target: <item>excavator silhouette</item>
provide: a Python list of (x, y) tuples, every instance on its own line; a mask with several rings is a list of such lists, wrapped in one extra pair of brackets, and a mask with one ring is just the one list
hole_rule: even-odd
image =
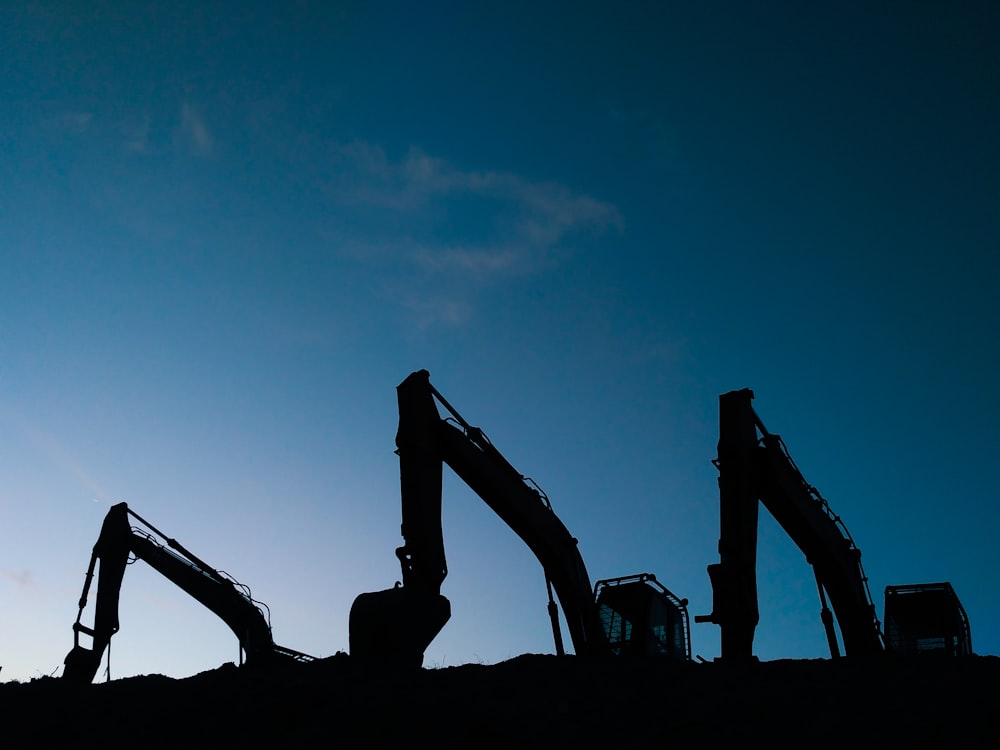
[[(678, 599), (649, 573), (599, 581), (593, 590), (576, 541), (553, 512), (545, 494), (511, 465), (477, 427), (470, 426), (431, 384), (427, 370), (412, 373), (397, 388), (399, 423), (396, 439), (400, 464), (404, 545), (396, 550), (402, 569), (402, 582), (391, 589), (358, 595), (350, 611), (350, 654), (372, 660), (420, 666), (424, 651), (450, 618), (450, 604), (440, 591), (447, 572), (441, 528), (442, 465), (446, 464), (520, 536), (542, 564), (549, 593), (549, 610), (557, 653), (564, 653), (552, 591), (556, 590), (576, 654), (660, 654), (679, 659), (691, 659), (687, 599)], [(745, 389), (720, 395), (720, 436), (715, 464), (720, 473), (720, 562), (708, 567), (713, 593), (713, 612), (694, 619), (721, 625), (721, 660), (753, 660), (753, 637), (759, 618), (756, 581), (757, 507), (762, 503), (802, 551), (813, 568), (821, 602), (821, 618), (833, 658), (842, 654), (833, 621), (835, 613), (846, 655), (871, 659), (882, 654), (972, 654), (969, 620), (950, 582), (888, 586), (885, 591), (884, 632), (875, 612), (859, 550), (843, 522), (816, 489), (805, 481), (779, 436), (768, 432), (752, 407), (753, 391)], [(451, 416), (442, 420), (436, 404), (443, 406)]]
[[(517, 471), (488, 440), (482, 430), (467, 423), (430, 383), (428, 370), (420, 370), (409, 375), (397, 388), (399, 419), (396, 443), (400, 462), (403, 546), (395, 550), (402, 568), (402, 581), (393, 588), (359, 595), (352, 605), (349, 621), (350, 654), (368, 661), (420, 667), (425, 650), (450, 618), (450, 602), (440, 593), (447, 571), (441, 524), (442, 470), (446, 463), (529, 547), (542, 565), (549, 596), (548, 608), (557, 653), (564, 653), (553, 589), (558, 597), (576, 654), (660, 655), (679, 660), (691, 659), (687, 599), (679, 599), (648, 573), (598, 581), (593, 587), (576, 541), (553, 511), (546, 495), (532, 482)], [(442, 420), (438, 403), (451, 415)]]
[(748, 388), (720, 395), (720, 435), (717, 460), (720, 494), (720, 561), (707, 567), (713, 589), (713, 613), (695, 618), (695, 622), (711, 622), (721, 626), (721, 660), (744, 661), (752, 659), (753, 637), (759, 618), (756, 576), (758, 506), (762, 503), (803, 553), (813, 568), (821, 603), (821, 616), (832, 658), (841, 655), (834, 623), (835, 612), (846, 656), (873, 657), (883, 653), (964, 655), (973, 653), (968, 618), (950, 582), (887, 586), (884, 610), (885, 632), (881, 629), (861, 562), (861, 553), (839, 516), (834, 514), (826, 500), (804, 479), (779, 436), (768, 432), (750, 404), (755, 395)]
[[(62, 679), (77, 684), (90, 684), (98, 671), (103, 654), (109, 647), (111, 638), (119, 629), (118, 607), (120, 590), (126, 566), (135, 559), (141, 559), (221, 618), (239, 639), (240, 661), (248, 667), (267, 666), (283, 662), (310, 662), (314, 657), (274, 644), (269, 623), (257, 601), (251, 598), (249, 589), (211, 567), (129, 509), (125, 502), (112, 507), (106, 516), (92, 554), (79, 604), (78, 616), (73, 626), (74, 646), (65, 658)], [(81, 621), (98, 559), (98, 588), (93, 627), (84, 626)], [(92, 637), (92, 649), (80, 645), (80, 633)], [(150, 531), (131, 526), (129, 516), (144, 524)], [(154, 534), (166, 540), (166, 546), (159, 542)]]

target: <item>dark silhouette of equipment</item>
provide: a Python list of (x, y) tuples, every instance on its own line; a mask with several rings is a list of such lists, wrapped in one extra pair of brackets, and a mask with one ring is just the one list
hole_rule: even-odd
[(890, 652), (914, 654), (943, 654), (949, 656), (972, 655), (970, 626), (966, 613), (952, 587), (948, 582), (913, 585), (887, 586), (885, 592), (884, 624), (886, 647)]
[[(441, 523), (442, 467), (446, 463), (527, 545), (542, 565), (549, 597), (548, 609), (557, 653), (564, 652), (553, 588), (558, 598), (576, 654), (661, 654), (678, 659), (690, 659), (689, 624), (685, 599), (679, 599), (648, 574), (599, 581), (593, 589), (576, 541), (553, 511), (548, 498), (535, 483), (518, 472), (491, 443), (480, 429), (469, 425), (431, 384), (427, 370), (412, 373), (397, 388), (399, 420), (396, 442), (400, 462), (403, 546), (395, 550), (402, 567), (402, 582), (391, 589), (358, 595), (351, 608), (349, 629), (350, 655), (384, 663), (420, 666), (424, 651), (450, 618), (450, 602), (440, 593), (447, 571)], [(445, 408), (451, 417), (442, 420), (437, 403)]]
[(832, 657), (841, 655), (834, 624), (835, 613), (846, 655), (868, 657), (888, 651), (896, 653), (971, 653), (971, 638), (966, 614), (949, 583), (887, 587), (885, 610), (887, 638), (883, 636), (861, 562), (861, 552), (842, 521), (816, 489), (805, 481), (779, 436), (768, 432), (752, 407), (753, 391), (745, 389), (720, 395), (720, 434), (716, 464), (719, 471), (720, 505), (720, 561), (707, 567), (713, 589), (713, 613), (694, 619), (720, 625), (722, 660), (749, 660), (759, 616), (755, 570), (759, 504), (763, 504), (807, 558), (813, 568), (821, 602), (821, 616)]
[[(63, 680), (87, 685), (95, 678), (104, 651), (109, 648), (111, 638), (119, 629), (118, 608), (120, 591), (126, 565), (140, 558), (220, 617), (239, 639), (240, 663), (249, 666), (267, 665), (282, 661), (311, 662), (314, 657), (274, 644), (270, 624), (259, 603), (252, 599), (248, 588), (209, 566), (174, 540), (167, 537), (127, 507), (125, 502), (112, 507), (106, 516), (92, 554), (79, 604), (79, 611), (74, 627), (74, 646), (64, 660)], [(84, 626), (81, 621), (98, 559), (98, 588), (93, 627)], [(130, 525), (130, 515), (166, 541), (167, 546), (162, 545), (154, 534)], [(80, 644), (80, 633), (92, 637), (92, 648), (88, 649)]]

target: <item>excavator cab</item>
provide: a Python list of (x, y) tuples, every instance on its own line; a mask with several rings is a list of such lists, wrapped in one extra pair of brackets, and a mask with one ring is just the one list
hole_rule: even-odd
[(621, 656), (648, 656), (661, 655), (680, 660), (690, 660), (689, 616), (686, 608), (687, 600), (678, 598), (658, 582), (653, 574), (643, 574), (600, 580), (595, 584), (595, 595), (600, 619), (612, 653)]
[(914, 655), (936, 655), (956, 656), (972, 654), (970, 626), (964, 609), (950, 583), (935, 583), (889, 586), (885, 590), (884, 629), (887, 650), (891, 653)]

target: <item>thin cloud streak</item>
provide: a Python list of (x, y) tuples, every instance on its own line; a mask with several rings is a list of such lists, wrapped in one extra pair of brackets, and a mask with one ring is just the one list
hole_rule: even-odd
[(331, 216), (343, 211), (346, 222), (333, 221), (320, 233), (340, 257), (384, 271), (386, 293), (419, 329), (438, 324), (453, 328), (474, 318), (478, 298), (489, 286), (550, 271), (575, 252), (574, 242), (610, 230), (623, 231), (623, 218), (615, 206), (557, 183), (534, 181), (512, 172), (465, 170), (413, 147), (403, 158), (394, 161), (378, 145), (357, 141), (333, 146), (327, 153), (330, 175), (323, 188), (332, 206)]
[(140, 154), (147, 153), (149, 149), (149, 136), (152, 122), (149, 114), (145, 113), (137, 118), (131, 118), (121, 123), (120, 128), (121, 134), (124, 140), (124, 147), (126, 151)]
[(212, 155), (214, 148), (214, 138), (202, 117), (189, 102), (182, 103), (180, 131), (183, 138), (197, 155), (205, 157)]
[(417, 264), (431, 270), (443, 272), (463, 272), (477, 275), (507, 271), (517, 268), (521, 259), (520, 254), (514, 248), (481, 248), (445, 247), (443, 248), (422, 248), (414, 251), (412, 257)]
[(10, 425), (20, 431), (26, 442), (32, 445), (45, 456), (53, 466), (73, 476), (92, 498), (97, 499), (106, 504), (110, 503), (109, 495), (90, 475), (81, 464), (79, 460), (68, 451), (53, 437), (39, 427), (20, 415), (13, 412), (9, 407), (3, 406), (0, 410), (0, 417)]
[(16, 572), (0, 569), (0, 578), (13, 583), (20, 591), (25, 592), (34, 590), (38, 588), (38, 584), (34, 575), (30, 570), (23, 570)]
[(93, 113), (88, 111), (82, 111), (78, 112), (68, 112), (61, 115), (57, 120), (57, 127), (65, 132), (76, 133), (84, 133), (90, 126), (94, 119)]
[(404, 299), (403, 304), (407, 309), (412, 321), (418, 329), (425, 330), (439, 324), (455, 327), (463, 325), (473, 317), (473, 313), (470, 303), (465, 300), (451, 296), (440, 295), (436, 296), (421, 296), (412, 294)]
[[(534, 271), (550, 256), (550, 251), (576, 232), (624, 228), (622, 216), (615, 206), (575, 192), (560, 184), (533, 182), (516, 174), (491, 171), (464, 171), (447, 162), (413, 148), (401, 161), (393, 163), (381, 148), (362, 142), (356, 142), (335, 148), (337, 173), (330, 186), (336, 202), (388, 211), (404, 223), (428, 216), (437, 217), (450, 233), (461, 223), (461, 200), (475, 200), (485, 216), (475, 235), (485, 238), (468, 241), (417, 241), (408, 236), (409, 258), (418, 267), (429, 271), (471, 275)], [(370, 244), (363, 241), (349, 243), (357, 258), (359, 249)]]

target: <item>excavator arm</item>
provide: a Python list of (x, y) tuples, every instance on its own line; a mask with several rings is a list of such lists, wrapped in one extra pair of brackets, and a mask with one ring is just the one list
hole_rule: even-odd
[[(575, 539), (552, 510), (545, 496), (508, 462), (478, 428), (470, 426), (432, 386), (426, 369), (411, 374), (397, 388), (399, 423), (396, 442), (400, 461), (403, 545), (396, 552), (402, 566), (402, 584), (392, 589), (359, 595), (352, 607), (350, 621), (351, 654), (418, 665), (427, 646), (444, 626), (450, 615), (450, 604), (439, 592), (447, 571), (441, 525), (442, 467), (446, 464), (525, 542), (541, 563), (546, 576), (559, 599), (575, 651), (579, 654), (608, 652), (609, 648), (594, 601), (590, 580)], [(442, 419), (436, 401), (451, 414), (450, 419)]]
[[(765, 432), (761, 445), (761, 502), (798, 546), (814, 569), (821, 599), (828, 597), (840, 629), (845, 653), (852, 655), (873, 656), (883, 651), (881, 630), (868, 586), (868, 580), (861, 563), (861, 553), (841, 520), (813, 487), (806, 482), (791, 459), (780, 437)], [(827, 614), (824, 619), (832, 656), (840, 655), (830, 619)]]
[[(118, 611), (120, 591), (126, 566), (132, 556), (143, 561), (217, 615), (236, 635), (248, 665), (258, 665), (276, 657), (290, 658), (297, 661), (309, 661), (312, 657), (275, 644), (266, 618), (249, 593), (224, 574), (212, 568), (172, 539), (166, 539), (170, 549), (157, 541), (154, 535), (131, 526), (130, 515), (155, 531), (153, 527), (128, 508), (125, 502), (111, 508), (105, 519), (89, 565), (74, 627), (74, 647), (66, 657), (63, 679), (80, 684), (89, 684), (97, 673), (102, 656), (119, 627)], [(84, 626), (81, 621), (96, 567), (98, 570), (98, 590), (92, 627)], [(92, 637), (92, 648), (88, 649), (80, 644), (80, 633)]]
[(847, 654), (869, 656), (883, 651), (881, 631), (861, 561), (861, 554), (840, 518), (836, 516), (816, 489), (807, 483), (793, 462), (779, 436), (769, 433), (751, 406), (753, 391), (745, 389), (720, 395), (720, 434), (718, 453), (721, 528), (719, 546), (720, 562), (708, 567), (713, 590), (713, 613), (695, 619), (720, 624), (722, 659), (745, 660), (752, 658), (752, 643), (758, 619), (756, 576), (756, 550), (758, 503), (764, 505), (813, 566), (823, 607), (822, 615), (832, 656), (840, 655), (831, 613), (826, 607), (827, 595), (836, 617)]
[(540, 491), (527, 483), (524, 477), (516, 471), (478, 429), (464, 425), (461, 430), (449, 422), (441, 421), (440, 426), (444, 461), (525, 543), (539, 561), (559, 600), (575, 652), (581, 654), (604, 651), (607, 644), (593, 605), (593, 591), (588, 573), (578, 547), (578, 542), (555, 514)]

